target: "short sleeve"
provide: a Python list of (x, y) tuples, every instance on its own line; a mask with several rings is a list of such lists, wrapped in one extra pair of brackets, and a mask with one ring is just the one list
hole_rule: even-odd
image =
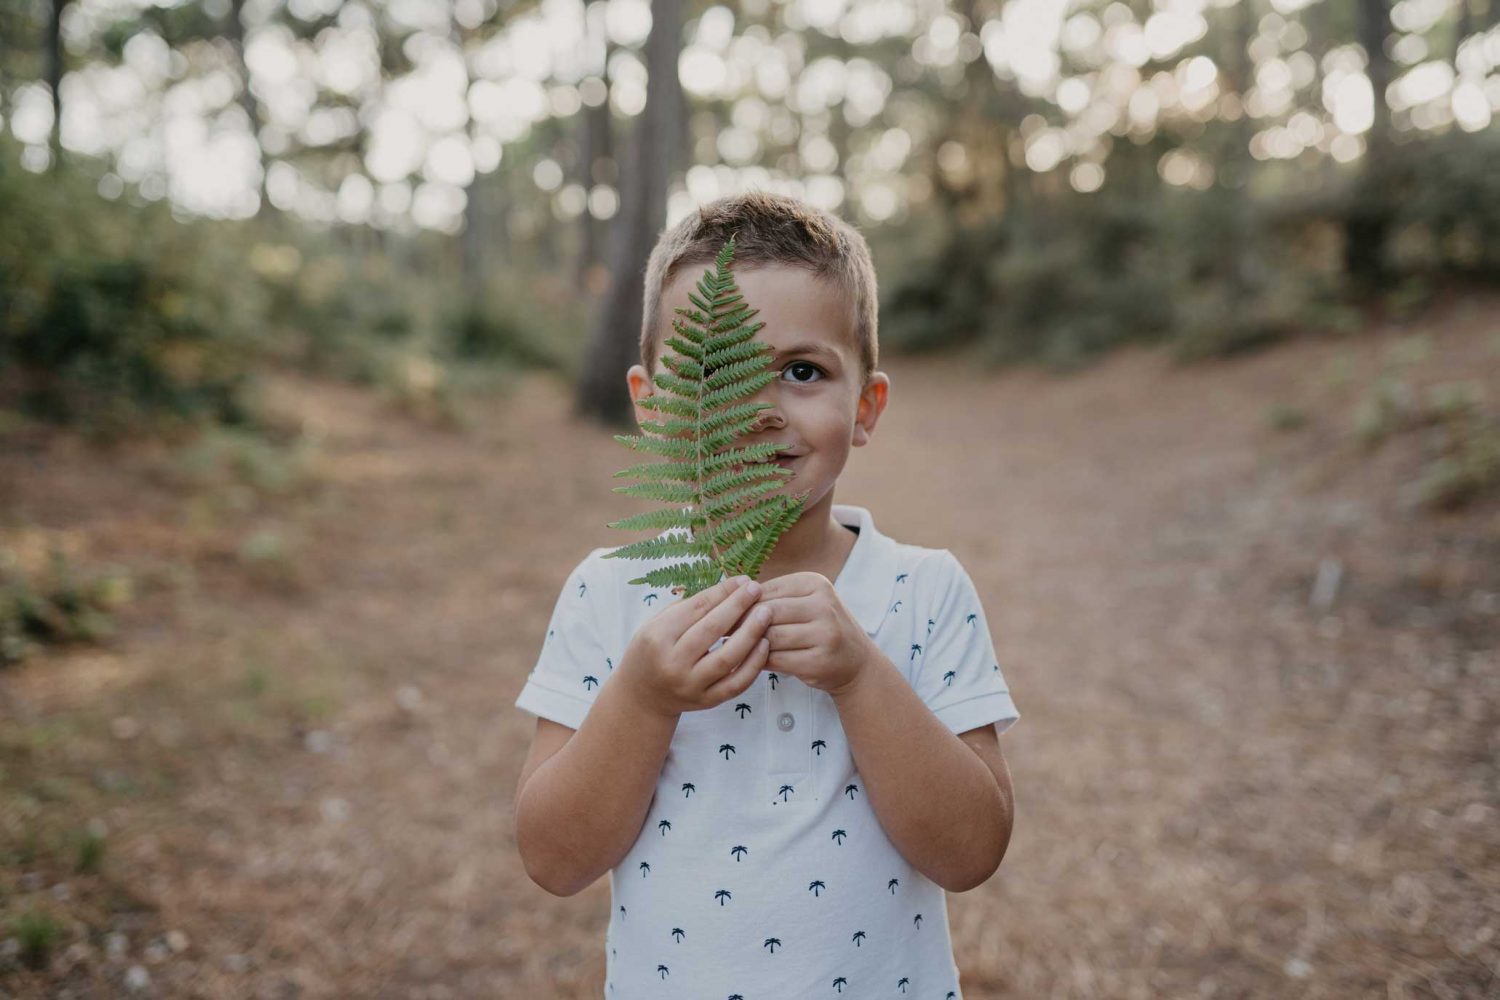
[(956, 734), (994, 722), (997, 732), (1004, 732), (1020, 718), (997, 660), (981, 602), (969, 575), (951, 552), (945, 551), (937, 567), (947, 578), (935, 588), (935, 597), (927, 615), (927, 631), (912, 684), (930, 710)]
[(537, 661), (515, 703), (518, 708), (577, 730), (599, 691), (614, 666), (606, 652), (605, 633), (610, 595), (604, 569), (598, 562), (596, 549), (570, 573), (557, 599)]

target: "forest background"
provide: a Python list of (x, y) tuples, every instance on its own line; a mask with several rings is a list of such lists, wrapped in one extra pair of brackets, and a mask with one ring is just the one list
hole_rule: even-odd
[[(1418, 779), (1433, 801), (1399, 807), (1396, 786), (1355, 825), (1388, 846), (1358, 879), (1296, 890), (1297, 930), (1272, 920), (1284, 901), (1233, 880), (1207, 910), (1264, 916), (1265, 946), (1231, 917), (1183, 945), (1166, 886), (1142, 919), (1117, 910), (1125, 890), (1000, 941), (954, 932), (975, 995), (1240, 995), (1248, 988), (1482, 996), (1496, 978), (1496, 641), (1500, 586), (1497, 280), (1500, 266), (1500, 3), (1495, 0), (906, 0), (596, 1), (4, 0), (0, 29), (0, 986), (24, 994), (112, 995), (121, 988), (177, 995), (472, 995), (545, 984), (559, 995), (596, 995), (601, 975), (586, 922), (549, 944), (513, 861), (433, 896), (432, 920), (462, 920), (473, 947), (444, 974), (402, 923), (349, 929), (323, 950), (290, 931), (316, 904), (255, 894), (335, 864), (300, 840), (268, 854), (242, 853), (266, 832), (208, 792), (271, 760), (301, 775), (245, 808), (289, 837), (299, 821), (347, 828), (350, 795), (317, 792), (366, 724), (454, 734), (481, 720), (437, 722), (433, 705), (499, 698), (477, 661), (502, 633), (471, 632), (420, 681), (286, 626), (293, 614), (327, 617), (379, 569), (346, 558), (414, 525), (486, 545), (468, 504), (490, 503), (526, 524), (525, 490), (561, 490), (556, 510), (611, 520), (609, 432), (627, 425), (623, 372), (637, 353), (642, 265), (658, 230), (708, 199), (753, 187), (797, 193), (861, 226), (880, 272), (882, 367), (910, 374), (910, 405), (940, 427), (959, 400), (1017, 438), (946, 441), (977, 520), (1022, 456), (1084, 469), (1117, 447), (1178, 457), (1146, 479), (1101, 483), (1122, 512), (1134, 481), (1145, 521), (1183, 542), (1203, 509), (1172, 507), (1160, 485), (1201, 473), (1223, 441), (1164, 442), (1190, 426), (1258, 429), (1239, 445), (1329, 502), (1332, 536), (1284, 534), (1230, 617), (1252, 631), (1286, 593), (1303, 592), (1275, 659), (1282, 692), (1306, 684), (1339, 706), (1314, 720), (1279, 718), (1292, 745), (1345, 759), (1400, 711), (1349, 700), (1352, 680), (1317, 644), (1364, 642), (1362, 683), (1385, 677), (1440, 736)], [(422, 881), (389, 842), (348, 878), (346, 902)], [(1267, 534), (1265, 482), (1234, 487), (1226, 466), (1183, 495), (1231, 495)], [(471, 793), (518, 766), (519, 723), (510, 724), (486, 775), (471, 761), (449, 776)], [(499, 804), (459, 823), (465, 859), (505, 841)], [(1031, 589), (1053, 571), (989, 549), (991, 585)], [(455, 613), (433, 604), (380, 606), (384, 633)], [(170, 856), (173, 844), (236, 884), (221, 902)], [(556, 592), (570, 549), (535, 551), (531, 590)], [(502, 600), (523, 636), (546, 621), (533, 595)], [(1334, 895), (1379, 925), (1329, 934)], [(1022, 776), (1082, 765), (1059, 750), (1015, 765)], [(1339, 548), (1360, 498), (1389, 497)], [(1342, 866), (1362, 849), (1311, 822), (1305, 836), (1341, 844)], [(409, 582), (444, 567), (402, 548)], [(1402, 839), (1437, 829), (1436, 811), (1458, 831), (1423, 846)], [(507, 885), (506, 904), (475, 905), (477, 885)], [(212, 835), (195, 837), (176, 816), (202, 808)], [(1184, 587), (1199, 591), (1205, 568), (1181, 552)], [(368, 510), (372, 481), (408, 507)], [(1094, 837), (1088, 858), (1114, 864), (1122, 849)], [(1063, 586), (1109, 586), (1084, 568)], [(391, 795), (412, 776), (390, 760)], [(516, 583), (497, 568), (470, 586)], [(484, 953), (501, 925), (512, 943)]]

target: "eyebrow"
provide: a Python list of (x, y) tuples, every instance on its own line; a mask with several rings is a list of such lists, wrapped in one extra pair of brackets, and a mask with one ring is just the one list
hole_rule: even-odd
[(820, 356), (835, 362), (840, 360), (839, 355), (824, 345), (815, 343), (798, 343), (773, 353), (776, 358), (802, 354)]

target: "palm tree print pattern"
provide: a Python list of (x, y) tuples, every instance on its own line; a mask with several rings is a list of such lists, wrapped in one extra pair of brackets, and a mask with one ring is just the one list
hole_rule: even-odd
[[(706, 831), (713, 831), (730, 818), (726, 813), (705, 817), (699, 812), (707, 808), (711, 813), (716, 803), (712, 800), (724, 795), (726, 790), (743, 787), (746, 774), (755, 775), (756, 769), (765, 765), (764, 751), (758, 729), (747, 726), (735, 742), (718, 742), (716, 753), (721, 759), (720, 765), (729, 779), (702, 786), (710, 790), (707, 803), (702, 801), (703, 796), (695, 796), (702, 782), (680, 779), (694, 776), (687, 762), (679, 758), (679, 765), (685, 773), (679, 772), (669, 787), (682, 791), (682, 800), (679, 804), (680, 809), (689, 811), (669, 819), (659, 816), (652, 819), (659, 833), (659, 838), (637, 841), (637, 848), (654, 842), (660, 845), (649, 860), (636, 857), (640, 878), (635, 881), (638, 886), (644, 879), (660, 888), (648, 891), (643, 886), (639, 891), (661, 892), (665, 883), (657, 880), (668, 878), (668, 870), (676, 866), (676, 853), (683, 847), (671, 848), (670, 844), (683, 845), (685, 839), (704, 836)], [(837, 868), (831, 868), (830, 872), (842, 876), (836, 883), (837, 891), (830, 893), (828, 877), (815, 872), (808, 873), (816, 877), (802, 879), (810, 898), (807, 905), (812, 905), (812, 899), (819, 900), (818, 907), (828, 907), (828, 916), (818, 920), (837, 919), (837, 915), (847, 914), (851, 905), (847, 884), (842, 878), (843, 874), (859, 870), (846, 867), (851, 863), (858, 864), (873, 847), (856, 847), (865, 841), (860, 837), (851, 837), (851, 833), (862, 834), (863, 830), (856, 827), (859, 822), (871, 822), (870, 806), (859, 798), (860, 783), (851, 781), (843, 784), (840, 792), (835, 797), (825, 798), (820, 794), (820, 776), (829, 773), (818, 769), (828, 767), (848, 769), (851, 763), (843, 743), (821, 738), (810, 740), (807, 745), (812, 754), (806, 766), (814, 768), (808, 773), (814, 802), (827, 803), (816, 808), (832, 811), (851, 810), (847, 822), (820, 827), (827, 832), (823, 850), (840, 850), (841, 854), (825, 856), (831, 865), (837, 857)], [(912, 636), (900, 644), (908, 653), (908, 661), (915, 673), (917, 661), (926, 659), (935, 665), (950, 658), (948, 651), (939, 659), (933, 659), (941, 652), (964, 648), (963, 644), (955, 647), (953, 639), (955, 624), (944, 629), (943, 622), (948, 621), (969, 626), (963, 633), (987, 638), (976, 612), (954, 607), (951, 603), (947, 603), (939, 614), (932, 616), (919, 613), (926, 610), (921, 600), (923, 589), (911, 590), (911, 574), (905, 571), (895, 574), (894, 585), (903, 589), (904, 596), (889, 602), (888, 615), (911, 619), (914, 627), (917, 622), (925, 622), (925, 633), (920, 637)], [(894, 877), (885, 872), (879, 883), (886, 891), (882, 894), (889, 902), (890, 906), (905, 910), (904, 916), (912, 930), (920, 934), (924, 923), (923, 913), (914, 911), (908, 904), (942, 898), (923, 894), (923, 890), (932, 888), (926, 880), (908, 869), (902, 874)], [(867, 993), (872, 987), (866, 978), (862, 986), (858, 970), (844, 971), (830, 970), (831, 979), (823, 977), (824, 989), (839, 994), (849, 993), (862, 998), (867, 995), (894, 995), (879, 991)], [(666, 926), (666, 941), (670, 942), (669, 947), (681, 946), (683, 950), (675, 954), (690, 955), (695, 945), (700, 950), (705, 947), (705, 940), (713, 940), (713, 934), (707, 939), (693, 936), (693, 924), (683, 920)], [(783, 947), (783, 935), (756, 935), (763, 937), (760, 952), (768, 962), (773, 955), (781, 962), (781, 952), (786, 950), (794, 968), (798, 961), (797, 954), (807, 954), (802, 946), (809, 943), (796, 936), (784, 938), (793, 945), (789, 950)], [(941, 664), (948, 668), (940, 674), (942, 690), (954, 689), (960, 684), (972, 683), (980, 669), (972, 665), (965, 667), (964, 663), (972, 663), (971, 659)], [(744, 875), (757, 880), (752, 886), (759, 888), (759, 880), (763, 878), (776, 879), (778, 871), (793, 858), (800, 856), (793, 852), (801, 850), (794, 844), (778, 845), (777, 856), (770, 869), (760, 872), (746, 864)], [(730, 907), (740, 886), (727, 879), (710, 892), (712, 912), (723, 911), (727, 920), (745, 919), (727, 916), (736, 912), (736, 907)], [(925, 971), (919, 976), (915, 971), (895, 979), (886, 989), (903, 995), (911, 992), (931, 996), (927, 991), (930, 987)], [(729, 846), (718, 847), (729, 856), (723, 863), (738, 865), (754, 857), (755, 840), (746, 840), (739, 843), (731, 841)], [(654, 968), (657, 975), (653, 977), (666, 989), (665, 984), (673, 978), (672, 969), (680, 965), (681, 961), (659, 962), (655, 960), (663, 956), (651, 956), (650, 964), (636, 967), (643, 973)], [(784, 781), (770, 784), (777, 790), (772, 802), (791, 803), (800, 797), (796, 792), (803, 782)], [(747, 722), (753, 715), (756, 708), (766, 706), (752, 698), (734, 703), (728, 715)], [(864, 944), (872, 943), (866, 929), (843, 932), (849, 934), (843, 947), (851, 949), (848, 953), (851, 960)], [(760, 694), (764, 697), (766, 691), (778, 692), (786, 687), (777, 673), (769, 672), (763, 685), (750, 691), (750, 695)], [(598, 675), (583, 673), (581, 687), (592, 696), (602, 685)], [(707, 995), (722, 996), (729, 1000), (744, 1000), (755, 993), (731, 992), (722, 989)], [(580, 577), (575, 580), (577, 598), (584, 600), (591, 590), (589, 582)], [(936, 936), (921, 935), (948, 948), (951, 957), (951, 946), (946, 939), (945, 925)], [(649, 609), (663, 594), (652, 592), (645, 595), (638, 606)], [(934, 671), (930, 676), (928, 691), (931, 695), (936, 696), (939, 674)], [(618, 908), (618, 925), (624, 927), (628, 909), (622, 903)], [(744, 914), (747, 904), (752, 911), (762, 904), (757, 899), (737, 905)], [(691, 969), (681, 973), (689, 978), (678, 985), (679, 990), (698, 975), (696, 971)], [(605, 650), (600, 650), (601, 658), (606, 664), (607, 673), (613, 671), (613, 657), (602, 656)], [(874, 953), (883, 958), (888, 954), (890, 945), (875, 947)], [(985, 672), (986, 676), (1000, 673), (999, 663), (992, 660), (990, 670)], [(884, 924), (880, 929), (883, 940), (890, 941), (884, 934), (895, 927)], [(944, 1000), (956, 1000), (956, 989), (948, 989)], [(915, 880), (912, 886), (904, 888), (902, 884), (908, 874)], [(559, 634), (550, 627), (546, 636), (549, 643)], [(890, 849), (890, 845), (880, 836), (873, 841)], [(663, 1000), (687, 994), (662, 994)], [(915, 600), (916, 605), (910, 615), (904, 614)], [(855, 850), (853, 858), (849, 858), (841, 852)], [(878, 631), (867, 633), (879, 642)], [(612, 977), (621, 973), (623, 969), (617, 968), (611, 972)], [(970, 650), (974, 640), (959, 640), (960, 644), (969, 643)], [(608, 986), (612, 994), (617, 987), (611, 981)], [(692, 997), (703, 995), (695, 986)], [(821, 725), (821, 719), (815, 717), (811, 724)], [(769, 709), (774, 720), (778, 708)], [(841, 730), (834, 728), (833, 735), (842, 736)], [(619, 959), (616, 951), (611, 949), (612, 959)], [(814, 853), (806, 855), (808, 859), (822, 856)], [(796, 873), (793, 867), (787, 869), (787, 875)], [(799, 683), (794, 677), (792, 687), (797, 688)], [(944, 697), (962, 696), (955, 690), (953, 694)], [(677, 827), (682, 827), (682, 834), (675, 832)], [(739, 869), (726, 869), (726, 874)], [(889, 642), (880, 644), (889, 649)], [(724, 728), (723, 733), (728, 736), (728, 730)], [(794, 707), (795, 701), (786, 707)], [(747, 980), (746, 985), (755, 985)], [(936, 974), (947, 974), (945, 970)], [(752, 734), (746, 738), (745, 732)], [(732, 789), (730, 795), (737, 794)], [(673, 837), (667, 838), (669, 831)], [(619, 887), (624, 890), (624, 882)]]

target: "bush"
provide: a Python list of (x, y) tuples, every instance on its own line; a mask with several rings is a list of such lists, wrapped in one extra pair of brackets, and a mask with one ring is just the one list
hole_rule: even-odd
[(224, 226), (176, 221), (164, 205), (133, 206), (101, 200), (87, 175), (70, 171), (40, 177), (16, 168), (9, 144), (0, 145), (0, 309), (0, 398), (12, 396), (31, 415), (113, 437), (147, 425), (208, 419), (234, 423), (250, 419), (243, 397), (249, 362), (259, 349), (254, 320), (257, 292), (219, 236)]

